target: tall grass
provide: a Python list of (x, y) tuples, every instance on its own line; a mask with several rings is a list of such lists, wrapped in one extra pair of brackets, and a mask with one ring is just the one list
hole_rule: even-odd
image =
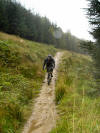
[(42, 66), (44, 58), (49, 54), (55, 55), (56, 51), (57, 51), (53, 46), (49, 46), (35, 42), (30, 41), (14, 36), (13, 36), (3, 33), (0, 32), (0, 133), (20, 133), (21, 131), (20, 129), (22, 128), (25, 122), (31, 113), (33, 107), (34, 101), (40, 90), (45, 73), (42, 70)]
[(70, 52), (66, 52), (63, 58), (59, 68), (60, 69), (57, 83), (56, 84), (56, 102), (58, 111), (59, 119), (58, 117), (56, 128), (51, 131), (51, 133), (99, 133), (100, 131), (100, 97), (96, 96), (94, 92), (96, 91), (94, 87), (95, 82), (94, 81), (92, 77), (91, 69), (89, 68), (93, 67), (92, 62), (92, 60), (88, 57), (83, 55), (75, 54), (76, 53), (71, 54)]

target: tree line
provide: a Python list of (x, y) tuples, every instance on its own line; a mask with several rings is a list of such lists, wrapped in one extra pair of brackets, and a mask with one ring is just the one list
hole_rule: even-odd
[(81, 47), (85, 49), (92, 57), (94, 62), (95, 68), (95, 70), (93, 72), (95, 78), (97, 82), (97, 88), (99, 88), (100, 90), (100, 1), (98, 0), (88, 0), (88, 8), (86, 10), (89, 21), (90, 24), (92, 28), (90, 32), (90, 33), (93, 37), (95, 40), (94, 42), (90, 41), (82, 41), (81, 43)]
[(35, 13), (30, 10), (28, 10), (15, 0), (0, 0), (0, 30), (7, 33), (12, 34), (14, 34), (27, 39), (44, 43), (49, 44), (47, 45), (51, 44), (58, 48), (61, 48), (71, 50), (77, 52), (82, 52), (82, 51), (78, 46), (80, 42), (80, 40), (76, 37), (72, 35), (69, 31), (66, 33), (63, 32), (62, 29), (55, 24), (50, 21), (47, 17), (42, 17), (38, 14)]

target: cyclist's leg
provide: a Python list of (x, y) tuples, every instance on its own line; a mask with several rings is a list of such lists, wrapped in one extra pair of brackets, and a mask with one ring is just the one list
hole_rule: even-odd
[(51, 73), (51, 77), (53, 77), (53, 69), (52, 67)]
[(47, 79), (49, 79), (49, 68), (47, 66), (47, 75), (48, 73)]

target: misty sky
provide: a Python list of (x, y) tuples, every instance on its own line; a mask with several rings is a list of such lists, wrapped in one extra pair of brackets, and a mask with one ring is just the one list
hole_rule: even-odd
[(49, 18), (51, 22), (53, 22), (55, 23), (62, 28), (63, 31), (65, 32), (69, 30), (70, 30), (72, 34), (80, 38), (89, 40), (93, 38), (89, 35), (88, 31), (90, 31), (90, 27), (87, 19), (85, 14), (87, 13), (81, 8), (86, 8), (87, 6), (87, 1), (85, 0), (17, 0), (20, 1), (22, 5), (23, 5), (28, 9), (34, 10), (35, 12), (40, 14), (41, 16), (45, 16)]

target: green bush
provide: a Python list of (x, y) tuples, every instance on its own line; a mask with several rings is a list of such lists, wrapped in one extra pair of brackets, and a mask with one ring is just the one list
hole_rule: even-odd
[(8, 44), (2, 41), (0, 41), (0, 59), (2, 66), (11, 67), (17, 67), (20, 63), (20, 57), (18, 52), (17, 51), (13, 51), (13, 49), (10, 49), (8, 46)]

